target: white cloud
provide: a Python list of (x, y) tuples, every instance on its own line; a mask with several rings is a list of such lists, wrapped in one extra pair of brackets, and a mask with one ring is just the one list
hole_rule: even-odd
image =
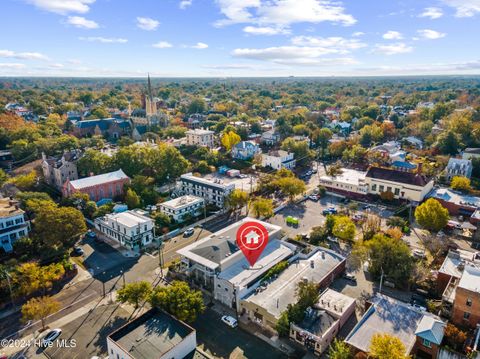
[(360, 37), (364, 35), (365, 35), (365, 33), (360, 31), (356, 32), (355, 32), (351, 35), (354, 37)]
[(192, 5), (193, 0), (182, 0), (179, 5), (180, 9), (185, 9), (190, 6)]
[(384, 39), (391, 40), (398, 40), (403, 39), (403, 35), (400, 32), (396, 31), (388, 31), (382, 36)]
[(19, 63), (0, 63), (0, 68), (11, 69), (21, 69), (25, 68), (25, 64)]
[(424, 11), (418, 16), (421, 17), (427, 17), (431, 19), (437, 19), (443, 16), (443, 11), (441, 8), (435, 7), (428, 7), (424, 9)]
[(312, 23), (328, 22), (339, 23), (343, 25), (353, 25), (357, 21), (352, 15), (345, 13), (345, 9), (342, 4), (336, 1), (326, 0), (273, 0), (269, 1), (253, 0), (216, 0), (221, 12), (226, 17), (216, 22), (216, 26), (221, 26), (239, 23), (250, 23), (260, 26), (276, 25), (274, 27), (286, 28), (295, 23), (307, 22)]
[(299, 36), (292, 38), (292, 44), (298, 46), (317, 47), (328, 48), (333, 50), (334, 52), (343, 54), (349, 52), (353, 50), (359, 49), (367, 46), (368, 45), (357, 39), (348, 39), (340, 37), (332, 37), (324, 38), (320, 37), (304, 36)]
[(445, 37), (446, 35), (447, 34), (443, 33), (433, 30), (429, 29), (423, 29), (417, 31), (421, 38), (430, 40), (439, 39)]
[(271, 35), (286, 34), (290, 34), (290, 30), (282, 28), (268, 27), (269, 26), (263, 27), (247, 26), (243, 28), (243, 31), (248, 34), (255, 35)]
[(452, 7), (456, 9), (455, 17), (472, 17), (479, 13), (480, 13), (480, 0), (441, 0), (446, 5)]
[(201, 42), (196, 42), (198, 43), (192, 46), (191, 47), (195, 49), (204, 49), (208, 48), (208, 44)]
[(83, 17), (79, 16), (69, 16), (67, 19), (67, 23), (79, 28), (92, 29), (98, 28), (100, 26), (95, 21), (89, 20)]
[(152, 31), (157, 29), (160, 24), (160, 22), (154, 19), (145, 17), (138, 17), (136, 18), (137, 22), (137, 27), (144, 30), (148, 31)]
[(395, 43), (393, 44), (387, 44), (389, 45), (381, 44), (376, 44), (374, 50), (375, 53), (387, 55), (394, 55), (398, 54), (409, 53), (413, 51), (413, 47), (409, 46), (404, 43)]
[(26, 2), (31, 4), (43, 10), (47, 11), (61, 14), (74, 13), (87, 13), (90, 9), (89, 5), (93, 4), (97, 0), (26, 0)]
[(60, 63), (53, 63), (49, 65), (50, 68), (55, 69), (59, 69), (64, 67), (64, 65)]
[(79, 37), (78, 39), (82, 41), (94, 42), (107, 43), (127, 43), (128, 41), (127, 39), (121, 38), (114, 38), (96, 37)]
[(48, 60), (47, 56), (37, 52), (16, 52), (9, 50), (0, 50), (0, 57), (7, 58), (23, 59), (28, 60)]
[(170, 48), (174, 46), (170, 43), (166, 41), (161, 41), (159, 42), (158, 42), (152, 45), (153, 47), (158, 48)]

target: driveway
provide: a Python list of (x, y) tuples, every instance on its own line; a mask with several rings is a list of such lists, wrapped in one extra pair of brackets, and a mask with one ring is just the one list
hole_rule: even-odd
[(193, 326), (196, 330), (197, 340), (198, 346), (206, 352), (216, 358), (229, 358), (232, 352), (242, 352), (245, 357), (251, 359), (266, 359), (264, 358), (274, 359), (287, 358), (285, 355), (263, 341), (253, 335), (246, 332), (237, 327), (233, 329), (229, 327), (220, 320), (220, 315), (211, 309), (207, 309), (201, 316), (199, 316)]

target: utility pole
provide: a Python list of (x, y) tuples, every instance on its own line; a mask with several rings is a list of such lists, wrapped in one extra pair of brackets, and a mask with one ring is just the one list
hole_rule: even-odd
[(15, 308), (14, 302), (12, 289), (10, 280), (10, 276), (7, 271), (6, 268), (4, 271), (7, 281), (9, 289), (11, 302), (13, 308), (14, 306)]
[(383, 267), (381, 267), (381, 276), (379, 289), (379, 293), (381, 293), (383, 281), (384, 274)]
[(159, 257), (159, 261), (160, 275), (162, 279), (163, 277), (163, 268), (164, 262), (163, 253), (163, 249), (164, 245), (163, 240), (160, 240), (159, 245), (158, 253)]

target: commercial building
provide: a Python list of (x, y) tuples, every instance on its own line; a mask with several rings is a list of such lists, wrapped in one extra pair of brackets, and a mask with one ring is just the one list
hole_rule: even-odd
[(120, 168), (120, 170), (99, 175), (84, 178), (75, 180), (71, 180), (67, 179), (63, 186), (62, 191), (64, 197), (68, 197), (76, 192), (80, 192), (88, 194), (91, 200), (95, 201), (99, 201), (106, 198), (113, 199), (113, 198), (123, 196), (124, 192), (124, 185), (130, 183), (130, 179)]
[(320, 184), (326, 188), (330, 191), (334, 192), (351, 197), (358, 197), (360, 198), (368, 194), (368, 187), (365, 181), (366, 172), (350, 169), (342, 169), (341, 171), (342, 173), (336, 176), (332, 176), (324, 175), (320, 177)]
[(162, 203), (159, 206), (160, 211), (168, 216), (172, 219), (177, 222), (182, 222), (189, 217), (193, 217), (197, 216), (203, 212), (205, 208), (205, 202), (203, 198), (193, 196), (189, 195), (185, 195)]
[(155, 238), (155, 228), (153, 219), (142, 214), (141, 211), (130, 210), (125, 212), (108, 214), (106, 216), (95, 219), (95, 228), (109, 239), (119, 242), (123, 246), (133, 251), (137, 252), (146, 246), (150, 245)]
[(450, 158), (445, 171), (445, 176), (448, 181), (451, 181), (453, 177), (458, 176), (463, 177), (470, 178), (472, 173), (473, 167), (471, 159), (466, 159)]
[(472, 216), (480, 207), (480, 198), (456, 191), (449, 188), (434, 188), (427, 196), (437, 200), (441, 203), (443, 207), (447, 208), (450, 214), (455, 216), (459, 215), (463, 216), (467, 218)]
[(240, 313), (245, 320), (248, 320), (265, 327), (274, 328), (280, 317), (282, 312), (287, 309), (288, 305), (296, 302), (296, 289), (299, 283), (303, 281), (310, 281), (319, 285), (320, 290), (325, 289), (333, 282), (333, 280), (345, 270), (346, 259), (336, 252), (323, 248), (318, 248), (307, 254), (297, 254), (295, 258), (291, 258), (289, 267), (279, 274), (277, 278), (259, 288), (241, 300), (240, 305)]
[(197, 345), (196, 338), (196, 331), (190, 326), (170, 315), (158, 309), (152, 309), (124, 325), (114, 332), (107, 336), (108, 359), (182, 359), (194, 353)]
[(78, 151), (65, 152), (60, 158), (53, 157), (49, 157), (42, 153), (42, 169), (45, 182), (50, 185), (61, 191), (64, 184), (67, 180), (73, 181), (78, 179), (78, 173), (76, 163), (79, 158), (79, 154)]
[(192, 146), (201, 146), (210, 148), (214, 148), (215, 144), (214, 143), (214, 132), (209, 130), (201, 129), (194, 129), (186, 131), (186, 137), (187, 145)]
[(355, 299), (330, 289), (326, 289), (320, 296), (317, 302), (312, 308), (308, 308), (303, 321), (299, 324), (290, 323), (290, 339), (302, 345), (315, 354), (319, 356), (327, 349), (342, 327), (355, 312)]
[[(280, 240), (282, 236), (281, 227), (247, 217), (203, 239), (193, 243), (177, 251), (181, 256), (182, 271), (194, 282), (212, 293), (215, 299), (238, 311), (240, 299), (252, 292), (258, 287), (258, 280), (271, 268), (278, 263), (292, 256), (296, 250), (296, 246)], [(259, 222), (266, 228), (269, 234), (269, 239), (267, 245), (258, 259), (254, 267), (250, 266), (245, 257), (236, 244), (236, 235), (239, 228), (245, 223), (252, 221)]]
[(24, 211), (20, 209), (17, 202), (8, 198), (0, 198), (0, 247), (7, 253), (13, 251), (13, 243), (17, 240), (28, 235), (29, 229), (29, 223), (25, 220)]
[(378, 293), (371, 303), (367, 303), (367, 308), (363, 316), (348, 335), (345, 340), (355, 351), (359, 352), (368, 353), (372, 338), (376, 334), (380, 333), (389, 334), (396, 337), (404, 344), (407, 355), (414, 355), (424, 358), (437, 358), (439, 347), (443, 339), (445, 323), (433, 314), (421, 311), (407, 304), (395, 299), (379, 294)]
[(183, 195), (190, 195), (203, 198), (207, 204), (213, 204), (220, 208), (224, 207), (225, 198), (235, 189), (235, 184), (225, 184), (220, 180), (211, 180), (204, 178), (195, 176), (191, 173), (188, 173), (181, 176), (179, 181), (177, 184), (179, 192)]
[(271, 167), (272, 169), (279, 170), (283, 168), (288, 169), (294, 169), (296, 162), (294, 158), (294, 154), (283, 150), (277, 150), (275, 151), (271, 151), (266, 154), (262, 154), (262, 167)]

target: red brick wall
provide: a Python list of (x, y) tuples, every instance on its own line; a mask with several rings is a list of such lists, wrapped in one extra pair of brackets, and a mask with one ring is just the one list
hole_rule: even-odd
[[(112, 198), (120, 196), (123, 196), (124, 192), (124, 185), (129, 183), (130, 179), (128, 178), (101, 184), (94, 186), (80, 189), (80, 192), (89, 194), (91, 200), (98, 201), (103, 198)], [(64, 190), (64, 196), (68, 196), (70, 192), (75, 192), (76, 190), (72, 188), (69, 182), (65, 185), (68, 187), (68, 190)], [(113, 194), (113, 196), (110, 196), (110, 190)], [(103, 189), (103, 196), (101, 193), (101, 189)], [(117, 190), (117, 183), (119, 188)]]
[(448, 284), (450, 280), (451, 276), (447, 274), (443, 273), (438, 273), (437, 278), (437, 285), (438, 295), (440, 295), (441, 296)]
[[(466, 327), (475, 328), (480, 321), (480, 293), (476, 293), (462, 288), (457, 287), (456, 292), (452, 313), (452, 322), (460, 327)], [(464, 319), (464, 313), (466, 312), (470, 313), (470, 316), (468, 320)], [(467, 298), (469, 298), (473, 301), (471, 306), (467, 306)]]
[(413, 348), (412, 349), (411, 354), (417, 354), (417, 351), (421, 350), (421, 351), (430, 355), (431, 355), (432, 359), (434, 359), (438, 357), (438, 353), (439, 349), (438, 345), (431, 343), (431, 348), (425, 346), (424, 347), (422, 338), (416, 337), (416, 342)]

